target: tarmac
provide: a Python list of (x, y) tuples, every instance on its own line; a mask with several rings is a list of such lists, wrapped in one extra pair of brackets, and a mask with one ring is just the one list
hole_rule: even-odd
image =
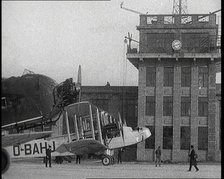
[(4, 174), (2, 176), (3, 179), (69, 179), (102, 178), (221, 178), (221, 163), (198, 163), (199, 172), (196, 172), (193, 166), (191, 172), (186, 171), (189, 169), (189, 164), (162, 164), (161, 167), (155, 167), (154, 163), (144, 162), (124, 162), (121, 164), (116, 164), (107, 166), (103, 166), (99, 160), (89, 160), (81, 161), (81, 164), (76, 164), (74, 160), (70, 163), (64, 162), (61, 164), (57, 164), (53, 162), (51, 168), (46, 168), (42, 160), (22, 160), (18, 161), (11, 161), (10, 167), (8, 171)]

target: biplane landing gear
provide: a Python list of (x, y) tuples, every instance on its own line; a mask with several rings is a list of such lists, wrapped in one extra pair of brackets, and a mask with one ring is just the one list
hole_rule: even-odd
[(102, 164), (105, 166), (107, 166), (115, 163), (113, 162), (115, 161), (113, 156), (108, 155), (104, 155), (102, 158)]
[(57, 164), (62, 164), (63, 162), (63, 157), (59, 156), (56, 156), (55, 161)]
[(104, 166), (108, 166), (111, 162), (110, 156), (106, 155), (104, 155), (102, 159), (102, 163)]

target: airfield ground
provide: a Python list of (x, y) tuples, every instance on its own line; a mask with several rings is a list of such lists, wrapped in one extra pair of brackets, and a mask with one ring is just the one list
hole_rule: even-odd
[(75, 164), (75, 161), (70, 162), (72, 163), (65, 162), (61, 164), (52, 163), (52, 168), (46, 168), (42, 160), (22, 160), (18, 161), (12, 161), (9, 169), (6, 173), (2, 175), (2, 178), (7, 179), (70, 179), (74, 179), (97, 178), (221, 178), (221, 164), (217, 163), (207, 164), (209, 163), (199, 163), (198, 166), (200, 170), (197, 173), (193, 167), (191, 172), (187, 172), (188, 168), (189, 167), (187, 163), (183, 164), (164, 164), (160, 167), (155, 167), (154, 163), (140, 162), (124, 162), (121, 164), (116, 164), (108, 166), (103, 166), (100, 161), (93, 160), (81, 161), (80, 165)]

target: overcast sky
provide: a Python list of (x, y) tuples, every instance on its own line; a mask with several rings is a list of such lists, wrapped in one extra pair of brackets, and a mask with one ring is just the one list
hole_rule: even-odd
[[(77, 78), (78, 65), (82, 65), (82, 85), (105, 85), (108, 80), (112, 86), (119, 85), (138, 85), (138, 70), (125, 58), (126, 48), (124, 42), (124, 38), (129, 31), (134, 39), (138, 40), (138, 32), (135, 27), (139, 24), (139, 15), (119, 8), (122, 0), (113, 0), (109, 1), (85, 1), (87, 2), (79, 1), (5, 1), (2, 2), (2, 77), (21, 76), (26, 68), (36, 73), (46, 75), (56, 80), (58, 83), (63, 81), (67, 78), (73, 77), (76, 82)], [(125, 7), (139, 11), (143, 13), (156, 14), (172, 14), (173, 0), (123, 0)], [(221, 8), (221, 0), (188, 0), (188, 13), (207, 13), (212, 12)], [(220, 83), (220, 72), (216, 81)]]

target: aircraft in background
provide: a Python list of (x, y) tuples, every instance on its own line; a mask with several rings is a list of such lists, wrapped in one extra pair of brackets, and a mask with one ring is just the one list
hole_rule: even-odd
[[(55, 130), (57, 130), (55, 125), (57, 121), (61, 118), (65, 106), (72, 103), (76, 102), (80, 99), (79, 96), (81, 89), (81, 66), (79, 66), (77, 83), (73, 82), (72, 77), (59, 84), (50, 78), (43, 75), (36, 74), (32, 73), (24, 74), (20, 77), (13, 77), (6, 79), (2, 78), (2, 123), (1, 127), (2, 131), (2, 173), (7, 171), (9, 166), (10, 160), (10, 156), (7, 149), (11, 146), (20, 146), (27, 142), (37, 139), (44, 138), (51, 136), (58, 135), (58, 134)], [(19, 147), (20, 152), (24, 150), (23, 148)], [(54, 132), (50, 131), (54, 129)], [(31, 132), (34, 131), (39, 131), (37, 132)]]
[(76, 102), (80, 99), (79, 95), (81, 90), (81, 66), (79, 66), (77, 83), (73, 82), (73, 78), (66, 79), (63, 83), (58, 84), (52, 79), (46, 76), (32, 73), (22, 75), (21, 77), (13, 77), (6, 79), (2, 79), (2, 117), (3, 119), (1, 128), (11, 133), (18, 133), (27, 129), (35, 128), (35, 129), (43, 132), (45, 125), (47, 129), (49, 125), (53, 125), (60, 117), (64, 107), (69, 104)]

